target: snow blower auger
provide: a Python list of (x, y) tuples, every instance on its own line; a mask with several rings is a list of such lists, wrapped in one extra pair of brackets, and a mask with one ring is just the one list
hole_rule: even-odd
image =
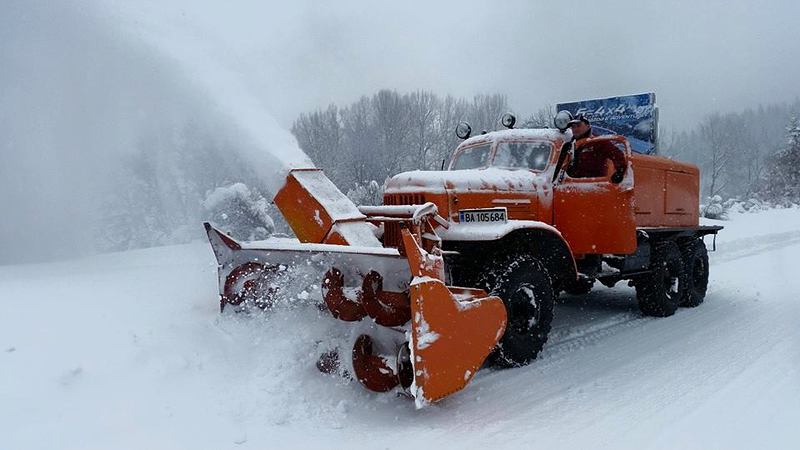
[[(435, 204), (356, 207), (319, 169), (295, 169), (290, 172), (274, 201), (297, 236), (299, 243), (269, 242), (240, 243), (206, 223), (205, 227), (219, 265), (220, 307), (252, 302), (263, 308), (269, 307), (274, 297), (283, 287), (280, 282), (280, 273), (290, 266), (310, 266), (323, 275), (320, 280), (324, 305), (334, 318), (350, 322), (369, 320), (382, 327), (397, 331), (401, 339), (387, 343), (367, 334), (358, 337), (352, 350), (352, 373), (368, 390), (386, 392), (400, 387), (414, 397), (417, 408), (465, 388), (503, 335), (507, 318), (503, 301), (479, 289), (450, 287), (445, 284), (445, 269), (437, 229), (448, 228), (448, 222), (440, 216)], [(375, 235), (376, 225), (391, 223), (401, 226), (402, 246), (385, 249)], [(323, 355), (317, 365), (322, 371), (329, 371), (340, 359), (338, 353)]]

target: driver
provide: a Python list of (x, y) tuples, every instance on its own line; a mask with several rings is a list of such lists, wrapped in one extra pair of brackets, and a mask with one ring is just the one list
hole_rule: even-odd
[(611, 161), (614, 166), (614, 173), (611, 178), (612, 183), (620, 183), (625, 172), (626, 164), (624, 153), (610, 141), (600, 141), (586, 144), (585, 139), (591, 136), (592, 127), (589, 121), (583, 114), (579, 114), (576, 118), (569, 122), (572, 131), (576, 141), (574, 156), (567, 172), (569, 176), (575, 178), (602, 177), (606, 176), (607, 161)]

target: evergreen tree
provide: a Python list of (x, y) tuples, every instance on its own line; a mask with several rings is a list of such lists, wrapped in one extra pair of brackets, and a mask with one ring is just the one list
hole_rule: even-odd
[(766, 191), (768, 199), (781, 204), (800, 203), (800, 122), (797, 117), (793, 115), (786, 129), (786, 142), (784, 148), (770, 159), (767, 170)]

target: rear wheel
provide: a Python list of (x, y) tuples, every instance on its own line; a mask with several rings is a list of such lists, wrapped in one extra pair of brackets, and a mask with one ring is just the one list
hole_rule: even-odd
[(672, 241), (655, 244), (652, 250), (650, 266), (650, 272), (636, 281), (636, 288), (638, 304), (641, 312), (648, 316), (665, 317), (673, 315), (682, 299), (686, 288), (686, 278), (683, 259), (677, 245)]
[(526, 365), (532, 361), (542, 349), (547, 340), (553, 316), (554, 294), (550, 277), (542, 264), (535, 258), (528, 256), (520, 256), (508, 260), (502, 265), (505, 269), (492, 285), (491, 294), (500, 297), (506, 306), (508, 321), (505, 333), (490, 358), (491, 364), (501, 367), (513, 367)]
[(679, 306), (690, 307), (695, 307), (700, 305), (704, 300), (708, 286), (709, 268), (708, 254), (704, 242), (700, 239), (694, 239), (681, 247), (681, 251), (684, 262), (684, 267), (686, 274), (686, 286)]

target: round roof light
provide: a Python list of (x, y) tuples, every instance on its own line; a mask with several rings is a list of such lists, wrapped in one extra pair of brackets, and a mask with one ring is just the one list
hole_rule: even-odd
[(557, 113), (554, 118), (554, 124), (556, 128), (563, 132), (569, 128), (569, 124), (573, 119), (572, 115), (569, 111), (563, 110)]
[(516, 122), (516, 119), (514, 115), (509, 112), (510, 113), (505, 113), (501, 118), (501, 124), (505, 127), (509, 129), (513, 128)]
[(455, 130), (457, 137), (461, 139), (466, 139), (470, 137), (472, 130), (471, 126), (467, 122), (463, 121), (458, 123)]

